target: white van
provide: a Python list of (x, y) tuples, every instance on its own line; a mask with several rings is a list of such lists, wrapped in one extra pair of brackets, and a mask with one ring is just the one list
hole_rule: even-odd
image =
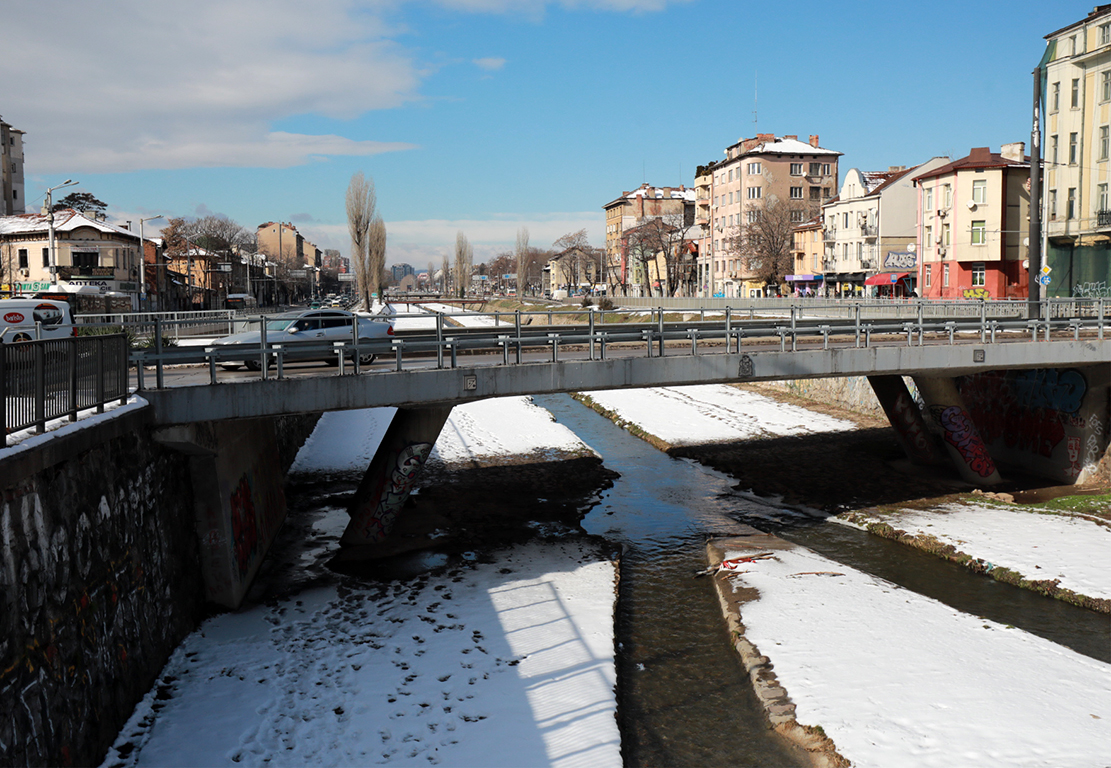
[(74, 325), (69, 303), (62, 301), (30, 298), (20, 299), (0, 299), (0, 343), (8, 343), (32, 340), (38, 338), (50, 339), (77, 336), (77, 330)]

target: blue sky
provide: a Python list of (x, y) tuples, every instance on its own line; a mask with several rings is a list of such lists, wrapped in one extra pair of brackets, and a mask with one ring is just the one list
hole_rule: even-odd
[(27, 199), (36, 208), (46, 187), (71, 177), (108, 204), (112, 220), (222, 213), (250, 229), (270, 219), (292, 220), (318, 246), (348, 251), (343, 195), (354, 171), (373, 177), (388, 233), (388, 263), (407, 261), (420, 268), (450, 252), (458, 229), (469, 235), (478, 261), (513, 246), (518, 227), (528, 227), (533, 245), (545, 247), (562, 234), (586, 227), (595, 246), (604, 242), (603, 204), (641, 184), (690, 185), (696, 165), (721, 158), (724, 147), (758, 132), (820, 136), (822, 146), (843, 152), (842, 169), (877, 170), (1029, 139), (1032, 72), (1044, 49), (1044, 35), (1083, 18), (1094, 4), (1075, 0), (988, 2), (941, 0), (925, 5), (862, 0), (850, 3), (810, 2), (753, 3), (716, 0), (244, 0), (116, 0), (94, 6), (65, 0), (41, 0), (4, 9), (5, 39), (15, 41), (0, 62), (0, 116), (26, 133)]

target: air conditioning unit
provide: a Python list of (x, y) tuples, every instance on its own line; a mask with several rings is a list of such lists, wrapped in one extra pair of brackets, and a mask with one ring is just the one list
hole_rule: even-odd
[(29, 268), (22, 268), (18, 270), (20, 276), (25, 279), (29, 278)]
[(940, 256), (944, 256), (946, 252), (946, 248), (943, 246), (939, 246), (937, 250)]
[(943, 218), (947, 215), (948, 211), (948, 209), (939, 209), (937, 213), (938, 216)]

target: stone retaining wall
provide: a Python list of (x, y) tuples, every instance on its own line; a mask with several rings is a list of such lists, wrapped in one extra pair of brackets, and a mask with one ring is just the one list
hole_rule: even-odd
[[(7, 765), (97, 765), (136, 703), (144, 695), (174, 648), (206, 612), (188, 458), (152, 440), (143, 408), (54, 439), (46, 462), (23, 456), (0, 457), (3, 497), (0, 509), (0, 590), (0, 763)], [(315, 417), (294, 417), (278, 425), (284, 469), (315, 423)]]

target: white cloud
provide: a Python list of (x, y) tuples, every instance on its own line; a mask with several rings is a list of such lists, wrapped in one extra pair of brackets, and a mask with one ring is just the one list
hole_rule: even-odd
[(506, 63), (506, 59), (493, 57), (484, 57), (484, 58), (473, 59), (473, 63), (480, 68), (487, 71), (496, 71), (502, 69)]

